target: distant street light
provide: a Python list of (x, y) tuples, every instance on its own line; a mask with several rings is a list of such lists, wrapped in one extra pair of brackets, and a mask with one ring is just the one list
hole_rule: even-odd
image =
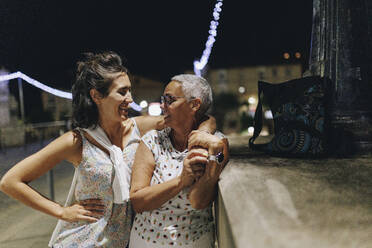
[(255, 104), (256, 102), (256, 98), (254, 97), (249, 97), (248, 99), (248, 103), (251, 104)]
[(145, 100), (144, 100), (140, 102), (140, 107), (142, 108), (146, 108), (148, 105), (147, 101)]
[(240, 94), (241, 92), (241, 94), (245, 93), (245, 87), (241, 86), (240, 86), (238, 90)]
[(149, 115), (153, 116), (157, 116), (161, 115), (162, 109), (161, 111), (160, 104), (161, 103), (153, 102), (155, 103), (150, 103), (148, 110)]

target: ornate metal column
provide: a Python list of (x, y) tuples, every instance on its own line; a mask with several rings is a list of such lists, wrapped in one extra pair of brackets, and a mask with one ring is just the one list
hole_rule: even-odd
[(328, 77), (332, 82), (332, 96), (329, 109), (330, 141), (331, 152), (340, 155), (346, 155), (372, 152), (372, 1), (368, 0), (313, 0), (313, 23), (311, 53), (309, 65), (312, 74)]

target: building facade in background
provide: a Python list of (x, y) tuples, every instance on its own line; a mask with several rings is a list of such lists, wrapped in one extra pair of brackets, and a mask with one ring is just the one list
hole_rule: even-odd
[[(214, 109), (213, 112), (219, 118), (223, 118), (223, 120), (218, 120), (219, 127), (223, 129), (224, 133), (239, 133), (244, 132), (253, 133), (253, 118), (258, 101), (258, 91), (257, 87), (258, 81), (263, 81), (271, 83), (279, 83), (302, 77), (302, 64), (287, 64), (272, 65), (252, 66), (230, 68), (210, 69), (205, 77), (206, 77), (211, 85), (214, 95), (214, 100), (220, 101), (223, 100), (225, 105), (229, 105), (228, 101), (233, 101), (235, 105), (230, 104), (231, 108), (224, 109), (222, 104), (217, 105), (219, 109)], [(270, 121), (269, 120), (263, 130), (265, 134), (272, 132), (270, 128)], [(220, 95), (226, 95), (222, 99)], [(270, 112), (267, 118), (270, 118)], [(226, 113), (219, 113), (222, 111)]]
[(284, 64), (282, 65), (273, 65), (242, 67), (223, 69), (215, 69), (209, 70), (207, 77), (208, 80), (211, 85), (215, 95), (222, 93), (229, 93), (236, 94), (240, 101), (248, 101), (249, 97), (257, 98), (258, 91), (257, 86), (257, 81), (263, 81), (271, 83), (278, 83), (301, 77), (302, 75), (302, 68), (301, 64)]
[(139, 104), (140, 102), (145, 101), (150, 104), (150, 103), (155, 102), (159, 102), (160, 98), (160, 97), (163, 93), (165, 85), (165, 84), (159, 81), (136, 75), (132, 75), (131, 78), (132, 88), (132, 92), (133, 100), (137, 103)]
[(51, 121), (56, 121), (65, 120), (69, 119), (72, 115), (72, 103), (70, 99), (63, 98), (55, 96), (47, 92), (43, 91), (42, 91), (41, 95), (43, 111), (51, 115)]

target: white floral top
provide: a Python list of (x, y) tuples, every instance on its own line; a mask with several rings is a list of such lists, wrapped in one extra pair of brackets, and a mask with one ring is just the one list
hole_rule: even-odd
[[(201, 210), (194, 209), (188, 199), (189, 189), (185, 189), (158, 209), (151, 211), (147, 211), (136, 214), (131, 233), (130, 242), (130, 247), (135, 248), (139, 247), (143, 248), (150, 247), (170, 247), (174, 246), (181, 247), (196, 247), (200, 248), (207, 247), (214, 247), (214, 226), (211, 205), (205, 209)], [(154, 157), (156, 164), (151, 181), (151, 185), (159, 184), (172, 179), (180, 175), (183, 168), (183, 161), (187, 154), (187, 150), (180, 152), (175, 149), (172, 144), (169, 137), (170, 128), (160, 131), (152, 130), (142, 137), (142, 141), (151, 151)], [(219, 138), (224, 136), (220, 133), (218, 133)]]
[[(82, 139), (83, 147), (81, 164), (76, 168), (77, 180), (74, 190), (74, 199), (77, 201), (86, 199), (97, 198), (102, 199), (106, 205), (104, 216), (94, 223), (90, 223), (82, 221), (69, 223), (64, 221), (59, 221), (56, 230), (56, 238), (53, 237), (49, 245), (55, 247), (119, 247), (126, 248), (128, 244), (132, 222), (133, 211), (130, 202), (122, 204), (113, 204), (113, 196), (112, 183), (114, 176), (114, 172), (113, 165), (108, 155), (103, 151), (91, 143), (81, 133)], [(131, 168), (138, 145), (140, 141), (140, 132), (134, 120), (132, 118), (134, 126), (130, 139), (123, 151), (125, 164)]]

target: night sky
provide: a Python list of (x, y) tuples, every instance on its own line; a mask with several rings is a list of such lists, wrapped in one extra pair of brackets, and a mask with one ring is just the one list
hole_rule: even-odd
[[(112, 50), (126, 58), (126, 65), (132, 73), (167, 82), (171, 76), (192, 68), (193, 60), (200, 57), (206, 42), (215, 1), (208, 0), (162, 1), (137, 0), (127, 1), (106, 1), (20, 0), (0, 0), (0, 65), (11, 71), (19, 70), (40, 81), (54, 87), (70, 89), (74, 73), (76, 60), (80, 57), (82, 52)], [(224, 0), (217, 38), (209, 62), (209, 68), (225, 68), (248, 65), (282, 63), (282, 54), (287, 51), (291, 53), (298, 51), (302, 53), (302, 62), (306, 65), (310, 48), (312, 16), (312, 0)]]

